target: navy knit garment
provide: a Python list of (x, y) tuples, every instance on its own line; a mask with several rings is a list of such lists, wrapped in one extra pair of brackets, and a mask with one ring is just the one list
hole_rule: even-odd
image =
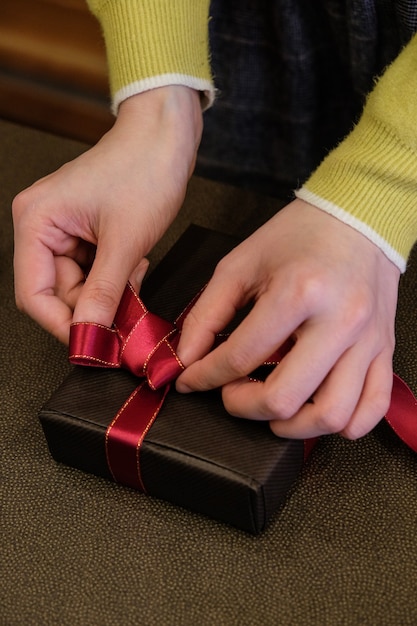
[(205, 113), (205, 129), (198, 160), (197, 173), (244, 185), (279, 196), (300, 185), (316, 167), (322, 159), (350, 130), (360, 114), (366, 95), (372, 88), (374, 80), (394, 58), (417, 30), (417, 1), (358, 0), (212, 0), (210, 30), (212, 64), (218, 95), (214, 108)]

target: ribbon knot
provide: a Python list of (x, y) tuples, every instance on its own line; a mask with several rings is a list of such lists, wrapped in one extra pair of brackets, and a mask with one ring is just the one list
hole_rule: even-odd
[(156, 390), (175, 380), (184, 368), (175, 351), (179, 342), (180, 322), (183, 316), (177, 322), (171, 323), (149, 312), (129, 283), (124, 291), (112, 328), (87, 322), (74, 323), (71, 327), (70, 342), (70, 361), (80, 365), (110, 368), (124, 368), (139, 378), (146, 378), (151, 389)]

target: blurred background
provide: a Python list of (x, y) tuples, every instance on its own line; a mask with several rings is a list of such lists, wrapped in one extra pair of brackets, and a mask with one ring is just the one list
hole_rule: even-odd
[(113, 123), (113, 117), (109, 111), (109, 96), (105, 52), (99, 24), (89, 11), (85, 0), (0, 0), (0, 118), (23, 124), (90, 143), (96, 142)]

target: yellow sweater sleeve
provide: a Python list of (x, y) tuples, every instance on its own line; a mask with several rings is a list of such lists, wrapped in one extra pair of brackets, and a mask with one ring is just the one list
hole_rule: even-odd
[(210, 0), (87, 0), (90, 9), (100, 22), (105, 40), (108, 60), (110, 85), (113, 111), (116, 112), (120, 103), (131, 95), (154, 88), (171, 84), (185, 85), (200, 91), (203, 95), (202, 104), (204, 109), (210, 106), (214, 98), (214, 90), (209, 63), (208, 18)]
[(382, 249), (391, 260), (404, 272), (410, 251), (417, 239), (417, 34), (384, 73), (369, 96), (361, 118), (357, 125), (342, 143), (329, 154), (296, 195), (333, 215), (361, 232)]

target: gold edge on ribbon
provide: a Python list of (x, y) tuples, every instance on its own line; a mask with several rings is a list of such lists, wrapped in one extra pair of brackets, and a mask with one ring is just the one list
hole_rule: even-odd
[[(206, 283), (191, 300), (183, 309), (180, 313), (176, 318), (174, 322), (175, 325), (178, 325), (180, 321), (181, 323), (183, 320), (200, 297), (202, 293), (206, 288), (208, 283)], [(179, 325), (180, 329), (182, 325), (182, 322), (180, 327)]]
[(94, 326), (97, 328), (103, 328), (103, 330), (107, 330), (110, 334), (111, 333), (117, 334), (117, 331), (109, 326), (105, 326), (104, 324), (100, 324), (97, 322), (73, 322), (72, 321), (71, 326)]
[(91, 327), (92, 326), (103, 329), (112, 333), (116, 333), (116, 331), (114, 328), (110, 327), (104, 325), (99, 323), (93, 322), (79, 321), (81, 322), (73, 322), (71, 323), (71, 327), (80, 326), (87, 326)]
[(133, 400), (140, 390), (145, 383), (144, 380), (130, 395), (119, 410), (109, 425), (106, 430), (105, 437), (105, 449), (107, 464), (114, 481), (118, 482), (111, 465), (110, 458), (108, 450), (108, 444), (111, 430), (114, 426), (124, 411)]
[(144, 371), (146, 371), (149, 362), (151, 358), (162, 344), (164, 341), (171, 351), (173, 355), (176, 359), (179, 365), (184, 369), (184, 367), (176, 354), (175, 350), (173, 348), (168, 339), (177, 332), (177, 328), (173, 328), (163, 337), (162, 337), (152, 349), (144, 361)]
[(118, 330), (118, 335), (122, 340), (122, 344), (120, 352), (120, 358), (121, 358), (132, 336), (141, 322), (142, 322), (145, 317), (149, 315), (149, 311), (145, 310), (140, 317), (136, 322), (126, 337), (124, 338), (121, 333), (119, 329)]
[[(95, 363), (100, 363), (102, 366), (114, 368), (119, 368), (121, 367), (119, 363), (106, 361), (96, 357), (86, 354), (70, 354), (69, 357), (70, 360), (76, 359), (86, 361), (91, 361)], [(84, 362), (83, 365), (87, 365)]]
[(150, 352), (144, 361), (144, 365), (143, 370), (146, 374), (149, 387), (155, 392), (156, 388), (149, 376), (147, 371), (147, 367), (149, 362), (151, 358), (162, 344), (163, 342), (168, 347), (176, 361), (179, 367), (184, 371), (185, 367), (179, 358), (176, 352), (170, 342), (168, 338), (177, 333), (177, 329), (173, 328), (162, 338), (159, 341), (155, 346)]
[(167, 346), (170, 350), (174, 358), (176, 359), (177, 363), (182, 370), (185, 370), (185, 366), (184, 365), (178, 356), (172, 345), (168, 340), (168, 339), (169, 334), (164, 340)]

